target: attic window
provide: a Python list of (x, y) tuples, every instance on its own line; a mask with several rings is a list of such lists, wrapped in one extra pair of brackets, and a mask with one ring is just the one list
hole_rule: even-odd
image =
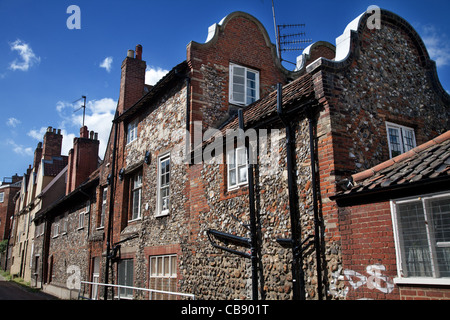
[(230, 103), (242, 105), (248, 105), (259, 99), (259, 72), (239, 65), (234, 64), (230, 64), (230, 80), (229, 99)]
[(416, 143), (414, 131), (413, 129), (392, 123), (386, 122), (390, 158), (395, 157), (416, 147)]

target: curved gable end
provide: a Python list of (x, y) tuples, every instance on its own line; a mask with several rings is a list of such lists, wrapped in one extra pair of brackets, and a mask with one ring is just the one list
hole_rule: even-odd
[[(190, 42), (187, 47), (187, 62), (191, 70), (192, 89), (191, 121), (201, 121), (204, 129), (211, 127), (217, 127), (229, 118), (237, 109), (242, 108), (274, 91), (277, 83), (286, 83), (293, 74), (282, 66), (277, 56), (275, 46), (271, 43), (267, 32), (263, 25), (255, 17), (243, 12), (233, 12), (225, 17), (217, 24), (213, 24), (209, 29), (206, 43)], [(233, 87), (233, 75), (237, 67), (240, 74), (252, 74), (253, 87), (240, 89), (238, 98)]]
[(438, 94), (444, 103), (450, 103), (450, 96), (443, 88), (437, 75), (436, 64), (430, 57), (425, 45), (422, 39), (412, 26), (404, 19), (396, 14), (384, 9), (380, 9), (379, 22), (380, 29), (369, 25), (374, 18), (371, 12), (364, 12), (348, 24), (342, 35), (336, 38), (336, 55), (334, 59), (319, 58), (306, 66), (302, 66), (308, 72), (313, 72), (317, 68), (322, 68), (337, 71), (350, 67), (363, 57), (371, 54), (367, 51), (372, 51), (372, 59), (379, 58), (381, 63), (389, 62), (389, 59), (393, 59), (396, 64), (404, 64), (404, 70), (409, 67), (419, 67), (423, 69), (424, 74), (429, 80), (433, 90)]

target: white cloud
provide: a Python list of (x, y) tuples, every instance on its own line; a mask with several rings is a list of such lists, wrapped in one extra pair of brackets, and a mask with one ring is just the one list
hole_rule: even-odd
[(105, 68), (107, 72), (110, 72), (112, 67), (113, 58), (111, 57), (106, 57), (103, 61), (99, 66), (102, 68)]
[(421, 26), (420, 28), (422, 32), (422, 38), (427, 48), (429, 54), (432, 60), (436, 62), (437, 67), (447, 66), (450, 65), (450, 40), (447, 35), (442, 33), (435, 27), (431, 25), (427, 25), (425, 26)]
[(32, 148), (30, 147), (25, 147), (21, 145), (19, 145), (15, 142), (13, 140), (9, 140), (8, 139), (7, 144), (11, 146), (13, 151), (17, 154), (24, 156), (33, 156), (34, 153)]
[(149, 85), (153, 85), (157, 83), (161, 78), (169, 72), (170, 71), (157, 67), (147, 67), (145, 75), (145, 83)]
[(13, 117), (11, 118), (9, 118), (7, 122), (6, 121), (7, 126), (15, 128), (17, 125), (21, 123), (21, 121)]
[(47, 127), (42, 127), (38, 130), (33, 129), (28, 132), (27, 135), (39, 141), (42, 141), (46, 131), (47, 131)]
[(36, 56), (30, 46), (26, 43), (19, 39), (10, 44), (11, 51), (17, 51), (22, 61), (15, 60), (11, 62), (9, 68), (13, 70), (17, 70), (26, 71), (35, 64), (40, 62), (40, 57)]

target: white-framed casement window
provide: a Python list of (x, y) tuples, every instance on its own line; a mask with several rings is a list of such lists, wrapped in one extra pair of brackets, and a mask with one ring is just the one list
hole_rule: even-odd
[(53, 220), (52, 229), (52, 237), (54, 238), (59, 236), (60, 230), (60, 217), (56, 217), (54, 221)]
[(247, 173), (248, 175), (247, 153), (245, 147), (240, 147), (234, 149), (227, 152), (227, 173), (228, 189), (234, 189), (247, 184), (248, 182)]
[(404, 278), (403, 280), (417, 281), (436, 283), (436, 278), (440, 278), (450, 284), (450, 193), (442, 194), (428, 195), (414, 198), (391, 201), (391, 209), (392, 213), (397, 257), (397, 263), (399, 278)]
[[(118, 284), (124, 286), (133, 287), (133, 274), (134, 270), (133, 265), (133, 259), (126, 259), (118, 261)], [(127, 288), (119, 287), (118, 291), (119, 295), (119, 298), (129, 299), (133, 299), (133, 289)]]
[(127, 129), (127, 144), (131, 143), (132, 142), (137, 139), (138, 127), (138, 119), (136, 119), (134, 120), (128, 124)]
[(68, 230), (68, 214), (67, 212), (63, 215), (62, 219), (61, 232), (62, 234), (66, 234)]
[(141, 171), (132, 176), (131, 181), (132, 186), (131, 193), (131, 220), (136, 220), (141, 218), (141, 211), (142, 189), (142, 173)]
[(229, 99), (230, 103), (242, 105), (248, 105), (259, 99), (259, 72), (246, 67), (230, 63)]
[(102, 189), (102, 193), (101, 208), (100, 215), (99, 219), (98, 228), (103, 228), (104, 226), (105, 216), (106, 212), (107, 200), (107, 195), (108, 189), (109, 188), (105, 187)]
[(157, 216), (161, 216), (169, 214), (170, 204), (170, 156), (171, 155), (167, 154), (162, 156), (158, 158), (158, 201)]
[(85, 205), (84, 210), (79, 212), (78, 217), (78, 230), (83, 229), (85, 225), (85, 215), (90, 212), (90, 201), (87, 201)]
[(386, 122), (387, 135), (388, 139), (389, 151), (390, 158), (395, 157), (416, 147), (416, 141), (415, 136), (414, 129), (407, 127), (388, 122)]
[[(163, 255), (159, 256), (150, 256), (150, 278), (149, 289), (153, 289), (162, 291), (173, 292), (177, 292), (177, 259), (176, 255)], [(151, 292), (150, 300), (174, 300), (178, 297), (176, 295), (157, 293)]]
[(0, 203), (3, 203), (4, 201), (4, 192), (1, 192), (0, 195)]

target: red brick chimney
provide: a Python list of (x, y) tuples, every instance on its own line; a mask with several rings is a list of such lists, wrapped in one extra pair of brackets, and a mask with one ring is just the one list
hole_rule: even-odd
[[(34, 156), (33, 167), (33, 168), (37, 168), (39, 165), (42, 158), (42, 142), (39, 142), (35, 150)], [(30, 171), (31, 173), (31, 170)]]
[(98, 157), (99, 145), (98, 134), (91, 131), (90, 133), (85, 125), (84, 127), (80, 128), (80, 138), (74, 138), (74, 146), (69, 152), (68, 167), (66, 189), (66, 194), (68, 194), (77, 188), (82, 183), (87, 180), (90, 174), (98, 168)]
[(61, 135), (61, 131), (59, 128), (58, 130), (51, 127), (48, 127), (46, 132), (44, 136), (43, 145), (42, 156), (45, 160), (49, 160), (53, 157), (60, 157), (61, 155), (62, 142), (63, 136)]
[(119, 114), (121, 114), (129, 108), (135, 103), (144, 95), (146, 62), (142, 60), (142, 45), (136, 45), (136, 56), (134, 56), (135, 52), (132, 50), (128, 50), (127, 56), (123, 62), (122, 67), (120, 89), (120, 93), (118, 107)]

